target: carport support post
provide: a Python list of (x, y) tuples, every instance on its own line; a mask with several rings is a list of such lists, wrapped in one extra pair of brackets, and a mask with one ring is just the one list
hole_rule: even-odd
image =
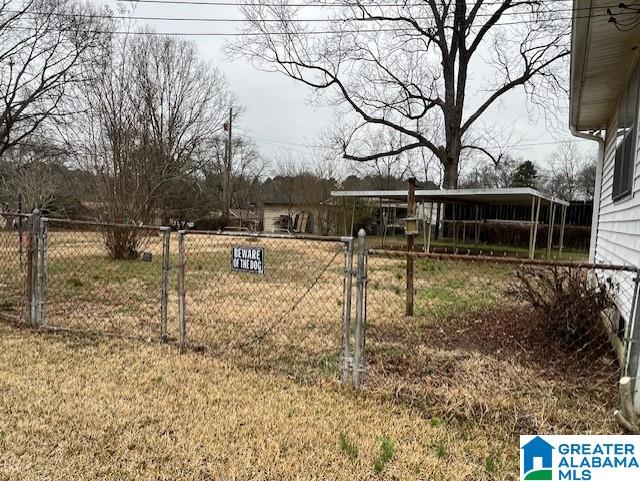
[(186, 264), (185, 253), (185, 230), (178, 231), (179, 257), (178, 285), (179, 303), (179, 344), (180, 352), (184, 352), (186, 344), (186, 329), (185, 306), (186, 295), (185, 286), (185, 268)]
[(535, 197), (532, 197), (531, 209), (530, 218), (529, 241), (529, 258), (533, 259), (533, 240), (534, 224), (535, 202)]
[(365, 286), (366, 280), (365, 253), (365, 238), (366, 234), (363, 228), (358, 233), (358, 252), (356, 298), (356, 315), (353, 364), (353, 388), (359, 388), (361, 383), (362, 373), (364, 368), (363, 355), (364, 338), (365, 334), (364, 330), (365, 310)]
[(552, 201), (549, 206), (548, 228), (547, 241), (547, 259), (550, 259), (551, 255), (552, 244), (553, 238), (553, 233), (555, 221), (556, 204)]
[(350, 238), (346, 240), (345, 259), (344, 289), (343, 294), (343, 307), (341, 353), (342, 383), (346, 384), (349, 383), (350, 372), (352, 361), (350, 354), (351, 309), (353, 268), (353, 251), (354, 239)]
[(567, 206), (563, 204), (562, 209), (561, 226), (559, 244), (559, 258), (560, 256), (561, 258), (563, 249), (564, 237), (566, 221)]
[(541, 200), (542, 199), (538, 198), (534, 224), (533, 225), (534, 227), (532, 239), (532, 247), (530, 257), (532, 259), (534, 259), (535, 255), (537, 237), (538, 225), (539, 221), (540, 209)]
[(169, 285), (170, 253), (170, 241), (171, 227), (164, 226), (159, 228), (162, 236), (163, 250), (162, 281), (161, 304), (161, 323), (160, 342), (166, 342), (168, 337), (168, 289)]
[(427, 239), (426, 252), (430, 254), (431, 234), (432, 229), (433, 209), (433, 202), (430, 203), (429, 217), (428, 228)]
[[(406, 301), (405, 316), (413, 316), (414, 310), (414, 257), (410, 255), (407, 255), (406, 262)], [(415, 193), (416, 179), (411, 177), (408, 181), (409, 185), (407, 199), (407, 217), (415, 217), (416, 206)], [(407, 237), (407, 252), (409, 253), (414, 250), (414, 235), (410, 233)]]

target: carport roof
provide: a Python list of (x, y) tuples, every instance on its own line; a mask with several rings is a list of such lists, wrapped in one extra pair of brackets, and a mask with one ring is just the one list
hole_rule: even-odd
[[(533, 199), (539, 199), (544, 202), (553, 203), (568, 206), (568, 202), (564, 200), (547, 195), (532, 188), (523, 188), (466, 189), (422, 190), (417, 189), (415, 192), (416, 202), (458, 202), (463, 203), (486, 204), (531, 205)], [(355, 198), (372, 198), (386, 200), (407, 200), (408, 190), (365, 190), (363, 191), (331, 191), (332, 197)]]

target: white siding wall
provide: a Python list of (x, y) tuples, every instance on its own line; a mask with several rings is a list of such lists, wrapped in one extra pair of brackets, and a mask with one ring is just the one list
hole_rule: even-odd
[[(637, 151), (640, 144), (640, 119), (636, 118), (636, 153), (634, 164), (632, 194), (614, 202), (612, 198), (615, 157), (615, 135), (617, 112), (614, 112), (608, 126), (603, 161), (600, 199), (594, 261), (598, 262), (618, 264), (629, 264), (640, 268), (640, 156)], [(629, 272), (617, 272), (611, 276), (619, 286), (616, 302), (623, 318), (625, 331), (632, 336), (637, 336), (637, 313), (633, 313), (634, 281), (634, 274)], [(640, 406), (640, 383), (636, 382), (634, 400), (636, 406)], [(640, 365), (636, 365), (637, 372), (628, 372), (629, 376), (636, 377), (640, 376)], [(637, 352), (632, 350), (630, 356), (637, 356)], [(629, 358), (630, 367), (634, 365), (633, 361)]]
[[(615, 133), (617, 115), (617, 111), (610, 121), (605, 146), (598, 222), (595, 251), (595, 262), (640, 266), (640, 156), (636, 155), (634, 163), (634, 180), (631, 195), (616, 201), (612, 200), (614, 166), (615, 162)], [(630, 319), (634, 286), (632, 273), (617, 273), (614, 278), (620, 285), (620, 291), (618, 295), (618, 305), (623, 316), (626, 320)], [(636, 150), (640, 144), (640, 138), (637, 139)]]

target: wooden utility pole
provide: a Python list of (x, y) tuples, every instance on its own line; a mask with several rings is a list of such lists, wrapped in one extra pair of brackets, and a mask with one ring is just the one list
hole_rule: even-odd
[(224, 129), (228, 134), (227, 144), (225, 151), (225, 159), (223, 173), (223, 180), (222, 184), (223, 194), (223, 215), (228, 218), (229, 214), (231, 201), (231, 185), (232, 151), (232, 131), (233, 109), (231, 106), (229, 112), (229, 117), (228, 122), (225, 122)]
[[(406, 316), (413, 316), (414, 310), (414, 259), (412, 255), (407, 255), (406, 264), (406, 307), (405, 312)], [(407, 218), (414, 217), (416, 216), (416, 202), (415, 195), (416, 179), (411, 177), (408, 181), (407, 210)], [(410, 252), (414, 250), (414, 242), (415, 238), (414, 234), (407, 234), (407, 252)]]

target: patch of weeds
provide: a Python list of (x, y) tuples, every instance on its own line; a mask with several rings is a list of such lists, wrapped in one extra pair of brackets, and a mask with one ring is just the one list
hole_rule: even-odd
[(485, 458), (485, 461), (484, 465), (486, 473), (492, 476), (496, 474), (498, 469), (498, 464), (496, 458), (492, 455), (490, 455)]
[(374, 472), (379, 475), (384, 470), (385, 466), (394, 456), (396, 452), (396, 445), (394, 440), (390, 438), (385, 436), (381, 440), (380, 448), (381, 446), (380, 454), (374, 459), (373, 466)]
[(354, 460), (358, 457), (358, 448), (356, 444), (350, 441), (344, 433), (340, 433), (339, 437), (340, 449), (349, 459)]
[(338, 364), (337, 355), (333, 354), (327, 354), (320, 360), (321, 369), (325, 376), (330, 377), (336, 373), (338, 369)]
[(404, 275), (402, 273), (398, 272), (395, 273), (395, 278), (399, 280), (403, 279), (404, 277)]
[(443, 419), (438, 417), (435, 417), (430, 420), (431, 427), (439, 427), (445, 424)]
[(444, 459), (448, 457), (448, 452), (445, 444), (441, 442), (438, 443), (434, 445), (436, 457), (440, 459)]
[(372, 283), (371, 286), (374, 290), (379, 290), (380, 286), (379, 282), (377, 281), (376, 281)]
[(398, 287), (394, 287), (394, 291), (395, 295), (400, 296), (402, 293), (402, 289)]

